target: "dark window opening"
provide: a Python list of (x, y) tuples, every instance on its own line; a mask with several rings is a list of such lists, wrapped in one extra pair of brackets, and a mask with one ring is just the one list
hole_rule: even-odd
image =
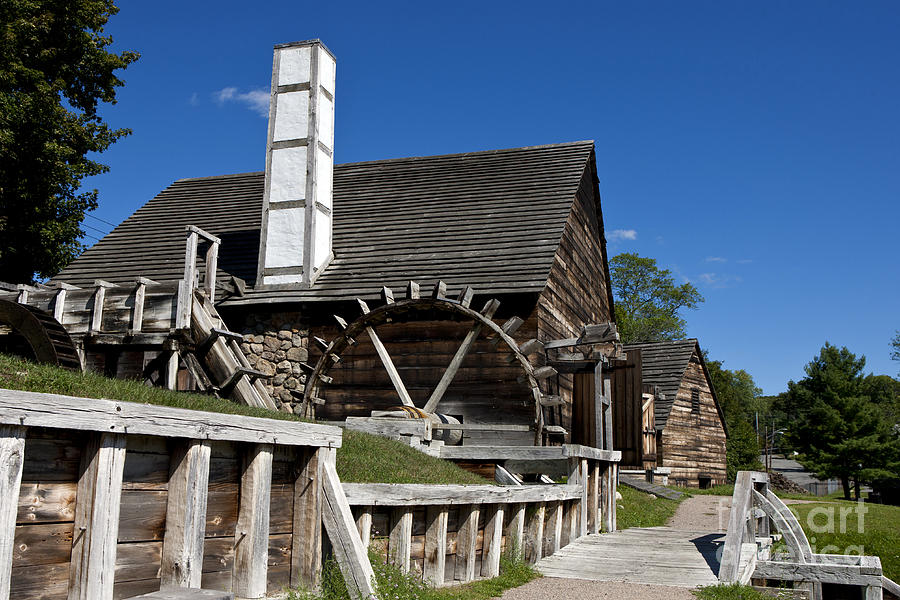
[(691, 391), (691, 409), (692, 413), (699, 416), (700, 412), (700, 393), (699, 388), (694, 387)]
[(710, 477), (699, 476), (699, 489), (710, 489), (712, 481)]

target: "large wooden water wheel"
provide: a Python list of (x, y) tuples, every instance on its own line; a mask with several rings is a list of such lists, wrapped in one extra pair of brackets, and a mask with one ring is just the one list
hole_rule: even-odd
[[(529, 360), (528, 355), (539, 352), (544, 348), (536, 339), (519, 344), (512, 336), (524, 321), (514, 316), (501, 325), (492, 320), (500, 304), (496, 299), (489, 299), (479, 311), (470, 307), (475, 293), (471, 287), (464, 288), (456, 298), (447, 298), (445, 283), (438, 282), (429, 296), (421, 296), (418, 283), (409, 282), (405, 299), (395, 300), (392, 289), (382, 288), (382, 305), (371, 309), (363, 300), (357, 299), (361, 315), (351, 322), (340, 316), (334, 316), (340, 334), (329, 343), (319, 337), (313, 340), (323, 353), (315, 366), (310, 368), (304, 395), (303, 413), (311, 417), (315, 415), (315, 407), (327, 403), (327, 386), (333, 383), (332, 372), (341, 361), (341, 356), (367, 335), (393, 389), (397, 411), (405, 411), (411, 416), (421, 416), (447, 422), (447, 416), (442, 414), (441, 403), (460, 371), (462, 365), (477, 343), (482, 348), (494, 348), (505, 365), (515, 368), (517, 373), (510, 384), (530, 407), (530, 426), (537, 444), (541, 443), (544, 425), (542, 405), (552, 402), (552, 398), (541, 390), (541, 381), (557, 373), (552, 367), (535, 367)], [(469, 328), (449, 362), (429, 385), (430, 393), (415, 402), (380, 333), (379, 328), (399, 327), (403, 324), (436, 319), (469, 324)], [(499, 425), (507, 415), (496, 414), (491, 416)]]
[(67, 331), (52, 315), (40, 309), (28, 305), (6, 300), (0, 299), (0, 351), (21, 356), (38, 362), (56, 365), (73, 370), (81, 370), (81, 363), (73, 343)]

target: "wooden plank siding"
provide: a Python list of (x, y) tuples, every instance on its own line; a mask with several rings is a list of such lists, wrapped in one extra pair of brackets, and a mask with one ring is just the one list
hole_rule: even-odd
[[(682, 378), (676, 397), (661, 437), (664, 450), (663, 466), (673, 468), (669, 480), (676, 484), (699, 488), (702, 478), (710, 478), (710, 486), (726, 482), (726, 435), (723, 423), (698, 354), (694, 352)], [(698, 389), (700, 402), (699, 413), (692, 406), (692, 393), (693, 389)]]

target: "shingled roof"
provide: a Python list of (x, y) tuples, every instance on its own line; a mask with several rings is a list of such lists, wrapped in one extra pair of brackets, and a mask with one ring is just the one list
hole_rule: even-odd
[[(427, 157), (397, 159), (336, 165), (334, 172), (334, 259), (311, 289), (249, 289), (243, 298), (232, 298), (228, 303), (334, 300), (372, 296), (384, 285), (402, 288), (409, 279), (425, 283), (443, 279), (452, 289), (468, 284), (485, 293), (540, 292), (544, 287), (579, 184), (588, 169), (595, 174), (592, 140), (555, 145)], [(185, 225), (196, 225), (222, 238), (218, 275), (236, 275), (252, 286), (256, 278), (264, 179), (264, 172), (178, 180), (133, 214), (53, 279), (87, 287), (97, 278), (126, 284), (140, 275), (160, 282), (179, 280), (183, 275)]]
[(641, 353), (643, 383), (657, 386), (665, 398), (657, 397), (654, 404), (655, 414), (654, 414), (656, 429), (664, 428), (678, 391), (682, 378), (694, 351), (700, 352), (698, 341), (693, 338), (682, 340), (625, 344), (625, 350), (639, 349)]

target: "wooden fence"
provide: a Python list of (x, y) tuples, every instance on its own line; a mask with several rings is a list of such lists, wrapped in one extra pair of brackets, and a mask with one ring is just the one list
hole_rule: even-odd
[(561, 460), (568, 464), (567, 484), (507, 486), (464, 485), (344, 484), (343, 488), (354, 513), (363, 544), (375, 546), (405, 571), (415, 570), (434, 585), (448, 585), (497, 576), (503, 551), (519, 552), (532, 565), (585, 534), (616, 530), (615, 491), (619, 453), (574, 445), (560, 447), (509, 447), (491, 448), (469, 447), (466, 456), (494, 460), (538, 458), (545, 461)]
[(0, 599), (99, 600), (131, 597), (165, 587), (200, 587), (233, 591), (238, 598), (258, 598), (291, 584), (315, 585), (320, 572), (322, 524), (336, 526), (343, 516), (356, 538), (348, 505), (343, 512), (335, 495), (334, 450), (341, 442), (341, 430), (330, 426), (186, 410), (140, 404), (4, 390), (0, 392)]
[[(719, 571), (719, 580), (726, 583), (737, 582), (764, 585), (768, 582), (792, 582), (795, 586), (807, 589), (811, 600), (822, 600), (823, 585), (855, 586), (862, 590), (865, 600), (881, 600), (885, 589), (896, 596), (900, 591), (897, 584), (883, 576), (880, 559), (876, 556), (820, 554), (814, 552), (797, 518), (788, 508), (768, 487), (767, 473), (743, 471), (737, 474), (728, 528)], [(770, 552), (769, 536), (777, 530), (781, 535), (788, 552), (773, 556)]]

